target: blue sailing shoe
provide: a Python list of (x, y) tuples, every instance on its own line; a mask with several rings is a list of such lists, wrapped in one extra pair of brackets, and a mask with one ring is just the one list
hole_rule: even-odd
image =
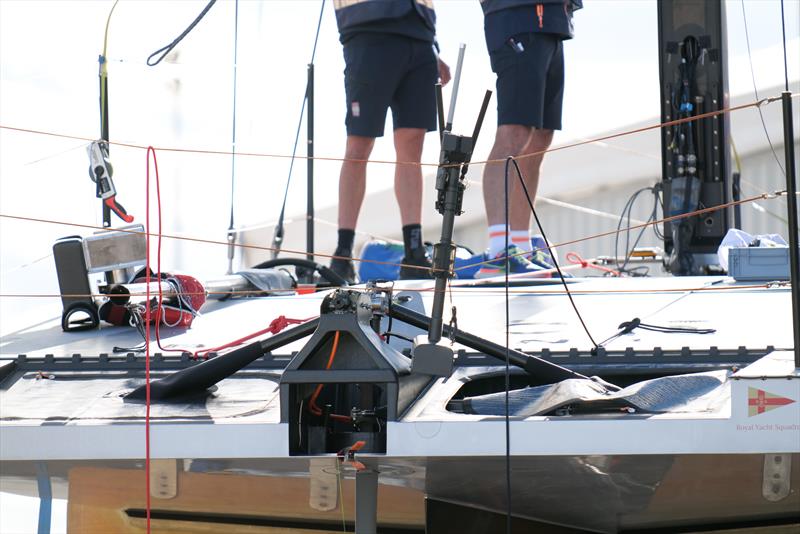
[(526, 254), (520, 248), (515, 245), (509, 245), (509, 247), (501, 252), (491, 261), (482, 265), (480, 270), (476, 273), (475, 278), (486, 278), (496, 276), (503, 276), (506, 272), (506, 258), (508, 256), (509, 274), (523, 274), (527, 273), (533, 275), (540, 271), (553, 268), (552, 266), (541, 266), (527, 258), (532, 255)]

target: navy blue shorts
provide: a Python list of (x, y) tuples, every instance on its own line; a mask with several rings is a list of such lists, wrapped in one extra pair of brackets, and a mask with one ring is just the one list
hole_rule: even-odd
[(560, 130), (564, 83), (564, 64), (562, 38), (554, 34), (532, 32), (515, 35), (513, 40), (498, 50), (490, 53), (491, 67), (497, 75), (497, 97), (498, 125), (508, 124), (529, 126), (541, 129)]
[(344, 72), (347, 109), (346, 120), (347, 134), (368, 137), (379, 137), (383, 135), (387, 109), (391, 106), (394, 128), (420, 128), (431, 132), (437, 128), (435, 96), (435, 85), (438, 80), (437, 60), (430, 43), (398, 35), (373, 33), (361, 33), (348, 40), (343, 48), (346, 67)]

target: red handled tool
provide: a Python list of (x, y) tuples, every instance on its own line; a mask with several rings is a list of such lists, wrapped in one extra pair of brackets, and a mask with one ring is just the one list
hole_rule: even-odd
[(116, 201), (116, 190), (112, 178), (113, 169), (108, 159), (108, 144), (104, 141), (94, 141), (86, 148), (90, 159), (90, 166), (89, 173), (91, 178), (96, 184), (96, 197), (102, 199), (104, 204), (117, 214), (122, 220), (128, 223), (132, 222), (134, 218), (126, 212), (122, 205)]

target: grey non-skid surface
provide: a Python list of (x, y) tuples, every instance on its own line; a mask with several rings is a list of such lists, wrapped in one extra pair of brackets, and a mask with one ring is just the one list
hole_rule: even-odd
[[(668, 334), (638, 330), (610, 342), (608, 349), (627, 347), (677, 349), (684, 347), (787, 347), (791, 345), (790, 292), (784, 287), (753, 289), (724, 278), (689, 277), (642, 279), (584, 279), (571, 281), (578, 306), (591, 332), (598, 340), (615, 333), (618, 323), (638, 316), (645, 322), (666, 326), (688, 326), (718, 329), (714, 334)], [(88, 421), (138, 421), (144, 416), (144, 406), (123, 402), (122, 395), (144, 382), (141, 371), (82, 371), (79, 367), (56, 373), (53, 379), (38, 377), (33, 368), (5, 380), (0, 395), (0, 417), (5, 421), (49, 421), (54, 424), (84, 423)], [(210, 303), (189, 329), (162, 329), (162, 344), (165, 349), (176, 348), (194, 350), (216, 346), (264, 328), (279, 315), (303, 319), (317, 315), (323, 294), (302, 296), (285, 296)], [(532, 287), (511, 288), (511, 345), (525, 350), (591, 348), (559, 283), (538, 283)], [(204, 397), (152, 408), (153, 420), (244, 420), (258, 422), (278, 422), (277, 371), (251, 370), (221, 381), (215, 390)], [(114, 346), (134, 346), (142, 340), (133, 328), (108, 326), (89, 332), (65, 333), (52, 322), (1, 337), (3, 352), (37, 358), (51, 353), (59, 357), (80, 354), (87, 357), (111, 353)], [(504, 300), (503, 287), (454, 288), (453, 303), (458, 307), (458, 328), (504, 343)], [(458, 390), (459, 375), (465, 380), (484, 371), (478, 368), (459, 374), (432, 389), (449, 398)], [(438, 418), (448, 415), (443, 405), (448, 399), (438, 398), (434, 414), (422, 406), (410, 411), (409, 416), (429, 415)], [(430, 293), (409, 291), (416, 298), (408, 305), (422, 311), (430, 308)], [(277, 351), (289, 355), (303, 346), (303, 339)], [(424, 281), (397, 285), (411, 289), (429, 287)], [(410, 344), (394, 337), (398, 349)], [(402, 330), (396, 320), (391, 330)], [(160, 351), (154, 342), (151, 351)], [(163, 376), (159, 370), (151, 378)]]
[[(141, 422), (145, 416), (145, 403), (125, 402), (123, 396), (144, 383), (143, 372), (97, 371), (82, 372), (66, 371), (47, 374), (45, 379), (37, 372), (26, 372), (11, 382), (10, 388), (0, 390), (0, 421), (18, 424), (76, 424)], [(259, 423), (278, 422), (279, 416), (277, 393), (279, 377), (258, 371), (245, 371), (218, 383), (213, 390), (198, 396), (165, 404), (154, 403), (151, 407), (150, 416), (153, 421), (220, 421), (242, 420)], [(151, 373), (152, 381), (163, 377), (166, 373)]]
[[(638, 317), (644, 322), (658, 325), (717, 329), (713, 334), (666, 334), (637, 329), (608, 343), (607, 350), (664, 348), (668, 349), (717, 347), (721, 349), (777, 347), (792, 349), (792, 320), (789, 286), (755, 287), (720, 277), (621, 279), (598, 278), (574, 279), (570, 284), (578, 308), (595, 342), (616, 334), (619, 323)], [(317, 316), (324, 293), (314, 295), (269, 297), (208, 303), (189, 329), (162, 328), (162, 347), (166, 350), (196, 350), (218, 346), (265, 328), (278, 316), (302, 319)], [(526, 351), (588, 349), (592, 346), (559, 283), (541, 281), (530, 287), (513, 287), (510, 291), (510, 345)], [(0, 354), (7, 356), (26, 354), (31, 356), (111, 353), (114, 347), (131, 347), (141, 343), (142, 337), (132, 328), (107, 326), (88, 332), (63, 333), (57, 318), (5, 334), (0, 339)], [(449, 321), (450, 299), (457, 310), (458, 328), (499, 343), (505, 344), (505, 298), (503, 287), (457, 287), (448, 298), (445, 321)], [(418, 296), (413, 303), (419, 311), (429, 312), (432, 298), (431, 283), (421, 281), (396, 284), (397, 289), (407, 288)], [(391, 329), (409, 334), (420, 331), (395, 323)], [(289, 354), (302, 348), (302, 340), (286, 347), (282, 353)], [(411, 344), (395, 339), (396, 348), (407, 348)], [(152, 352), (160, 351), (154, 344)]]

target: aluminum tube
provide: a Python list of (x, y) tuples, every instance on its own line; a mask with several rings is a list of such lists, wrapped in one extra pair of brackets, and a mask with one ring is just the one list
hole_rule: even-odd
[(356, 497), (355, 501), (356, 513), (355, 530), (356, 534), (376, 534), (377, 530), (377, 505), (378, 483), (378, 472), (368, 469), (356, 472)]
[[(202, 282), (207, 298), (212, 299), (222, 299), (238, 291), (252, 290), (253, 286), (242, 275), (229, 275), (215, 279)], [(132, 283), (130, 284), (116, 284), (110, 287), (108, 296), (127, 296), (131, 302), (145, 302), (148, 285), (147, 283)], [(164, 280), (160, 281), (153, 281), (149, 282), (151, 297), (158, 295), (159, 286), (164, 297), (174, 297), (177, 293), (173, 285)]]
[(462, 68), (466, 44), (462, 43), (459, 46), (459, 50), (457, 64), (455, 74), (453, 80), (453, 93), (452, 91), (448, 115), (445, 129), (450, 132), (452, 128), (454, 114)]

